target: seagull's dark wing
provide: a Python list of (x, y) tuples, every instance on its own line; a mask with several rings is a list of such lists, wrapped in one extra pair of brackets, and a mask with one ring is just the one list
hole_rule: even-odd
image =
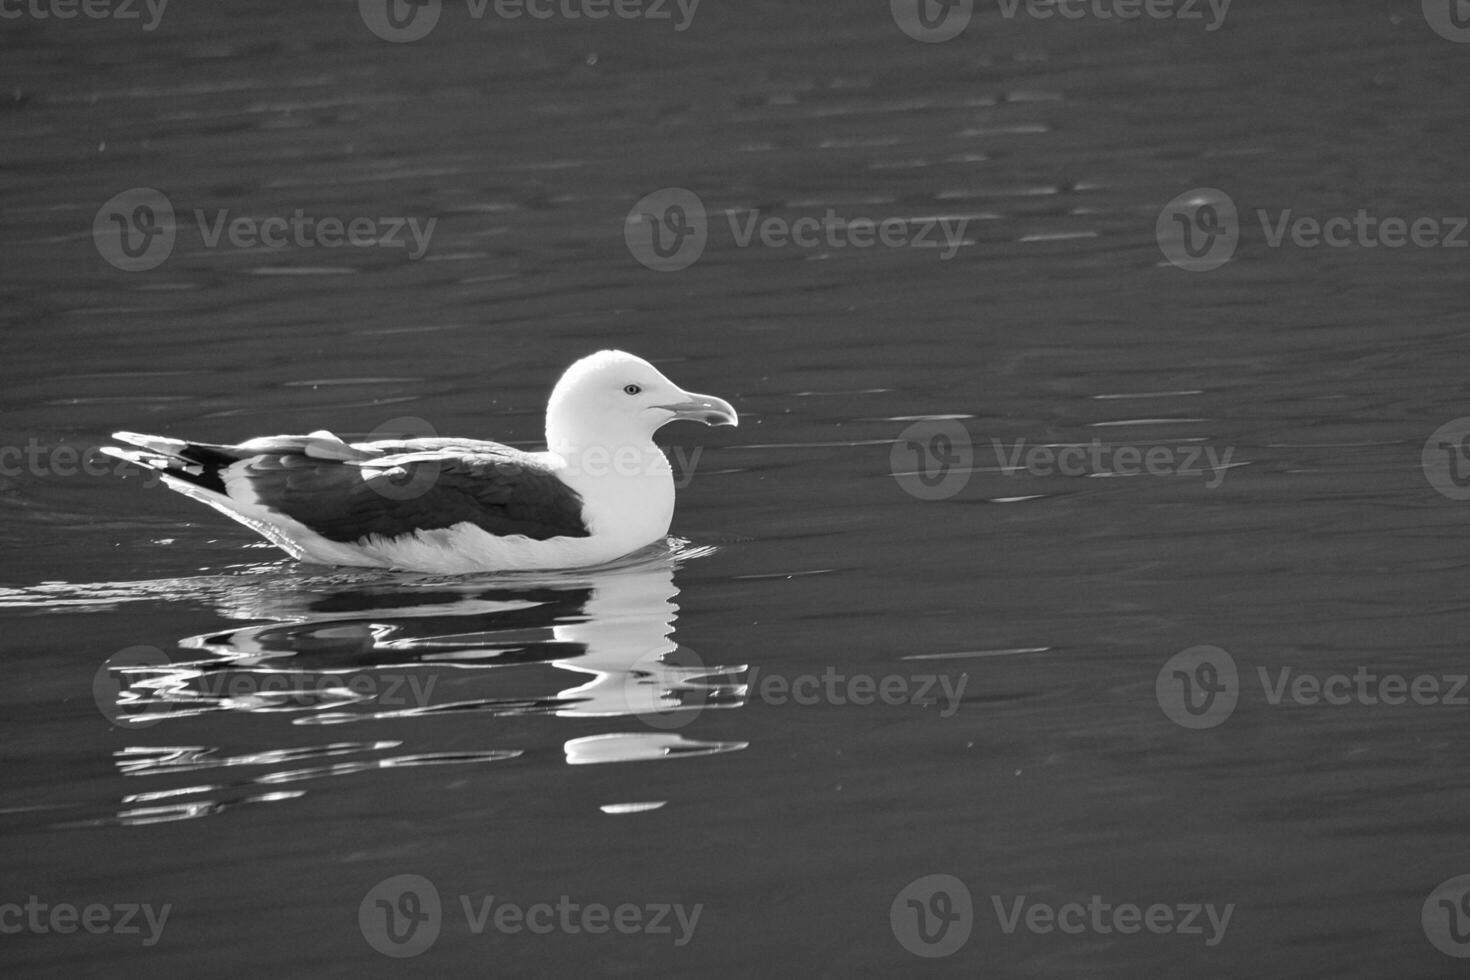
[(108, 449), (111, 453), (215, 493), (266, 506), (297, 521), (334, 542), (353, 542), (371, 535), (391, 537), (470, 522), (498, 536), (523, 535), (533, 539), (590, 536), (582, 515), (582, 499), (536, 456), (494, 442), (443, 438), (397, 440), (351, 445), (324, 431), (304, 436), (265, 437), (237, 445), (217, 445), (120, 432), (116, 437), (144, 451)]
[(423, 439), (365, 445), (372, 457), (361, 460), (319, 459), (297, 453), (265, 453), (249, 458), (244, 474), (259, 502), (302, 523), (331, 541), (353, 542), (374, 534), (391, 538), (421, 530), (445, 528), (467, 521), (497, 536), (521, 535), (538, 540), (560, 537), (587, 537), (590, 532), (582, 518), (582, 498), (536, 457), (497, 443), (446, 439)]

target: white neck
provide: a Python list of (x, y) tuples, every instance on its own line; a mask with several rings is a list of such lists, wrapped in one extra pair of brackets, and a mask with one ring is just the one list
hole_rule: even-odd
[(631, 431), (598, 431), (583, 424), (578, 431), (556, 426), (550, 417), (547, 426), (547, 445), (566, 465), (557, 475), (583, 497), (585, 519), (592, 534), (627, 552), (657, 541), (667, 534), (673, 514), (675, 491), (671, 470), (666, 456), (649, 435)]

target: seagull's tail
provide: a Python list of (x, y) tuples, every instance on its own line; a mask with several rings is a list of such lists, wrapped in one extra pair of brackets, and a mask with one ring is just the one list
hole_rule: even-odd
[(215, 492), (223, 492), (224, 488), (218, 474), (220, 470), (249, 455), (233, 447), (188, 442), (178, 439), (122, 431), (113, 433), (113, 438), (139, 448), (127, 449), (115, 446), (101, 446), (100, 451), (105, 454)]
[(258, 506), (257, 502), (232, 496), (229, 480), (230, 467), (272, 451), (306, 451), (309, 445), (322, 444), (321, 453), (337, 453), (336, 444), (351, 452), (350, 447), (328, 433), (314, 433), (310, 436), (289, 436), (255, 440), (235, 446), (195, 443), (173, 438), (121, 431), (113, 434), (114, 438), (137, 448), (102, 446), (100, 452), (160, 473), (165, 486), (208, 505), (260, 533), (294, 557), (306, 560), (305, 550), (286, 532), (274, 525), (279, 517)]

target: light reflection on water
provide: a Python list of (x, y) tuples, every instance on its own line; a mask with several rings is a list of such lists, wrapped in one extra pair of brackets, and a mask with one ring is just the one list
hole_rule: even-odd
[[(671, 541), (599, 569), (559, 573), (452, 577), (372, 571), (324, 573), (294, 567), (245, 575), (132, 583), (54, 584), (0, 593), (8, 607), (40, 609), (77, 604), (208, 597), (222, 615), (268, 622), (180, 638), (176, 654), (110, 663), (117, 699), (98, 706), (123, 728), (151, 734), (147, 744), (129, 744), (114, 753), (120, 775), (155, 777), (201, 772), (227, 777), (221, 783), (129, 793), (114, 817), (66, 821), (71, 826), (113, 822), (131, 825), (202, 817), (239, 804), (300, 798), (306, 790), (262, 791), (266, 787), (396, 767), (501, 762), (522, 756), (522, 748), (500, 746), (441, 752), (414, 752), (404, 737), (333, 741), (228, 754), (217, 745), (158, 744), (177, 723), (226, 713), (278, 717), (294, 726), (368, 725), (375, 735), (392, 735), (402, 722), (444, 716), (502, 718), (534, 715), (615, 720), (626, 729), (565, 740), (565, 762), (576, 765), (715, 754), (743, 750), (746, 741), (702, 741), (679, 732), (705, 709), (738, 708), (745, 703), (744, 665), (708, 665), (674, 640), (678, 567), (715, 549)], [(480, 727), (481, 737), (493, 743), (497, 729)]]

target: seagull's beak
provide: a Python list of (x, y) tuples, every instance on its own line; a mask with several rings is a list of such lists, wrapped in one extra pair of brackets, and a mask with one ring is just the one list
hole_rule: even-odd
[(695, 393), (683, 392), (683, 397), (680, 401), (657, 406), (673, 413), (673, 419), (693, 420), (709, 425), (725, 425), (738, 426), (738, 416), (734, 408), (726, 401), (717, 397)]

